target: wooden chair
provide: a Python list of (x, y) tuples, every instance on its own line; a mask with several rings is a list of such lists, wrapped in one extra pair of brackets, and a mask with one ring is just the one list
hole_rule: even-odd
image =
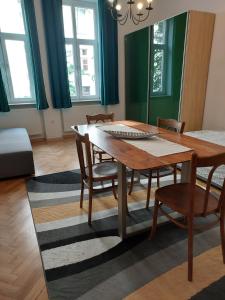
[[(188, 230), (188, 280), (192, 282), (193, 276), (193, 229), (198, 226), (194, 226), (194, 219), (198, 217), (205, 217), (211, 214), (215, 214), (217, 216), (217, 220), (206, 225), (214, 225), (218, 222), (220, 222), (220, 228), (223, 262), (225, 264), (225, 236), (224, 225), (225, 203), (225, 180), (223, 186), (219, 199), (216, 198), (210, 191), (212, 177), (215, 170), (220, 166), (225, 164), (225, 154), (214, 156), (207, 158), (200, 158), (194, 153), (192, 156), (192, 160), (191, 179), (190, 183), (180, 183), (167, 186), (157, 189), (155, 196), (155, 203), (153, 217), (153, 223), (151, 233), (151, 239), (154, 237), (157, 224), (158, 209), (174, 223), (180, 227)], [(196, 185), (196, 169), (199, 167), (212, 167), (212, 168), (209, 174), (206, 186), (206, 190)], [(162, 208), (163, 204), (168, 207), (184, 216), (184, 223), (173, 218)]]
[[(174, 183), (178, 182), (177, 181), (177, 165), (172, 165), (174, 166), (170, 166), (158, 169), (149, 169), (141, 171), (140, 172), (141, 175), (143, 175), (148, 178), (147, 197), (146, 205), (146, 209), (148, 209), (150, 200), (151, 188), (152, 178), (156, 178), (157, 180), (157, 187), (160, 187), (160, 178), (165, 176), (172, 175), (174, 176)], [(178, 122), (177, 120), (171, 119), (162, 119), (158, 118), (157, 121), (157, 126), (169, 130), (174, 131), (181, 134), (183, 133), (185, 125), (185, 122)], [(134, 181), (134, 170), (132, 170), (130, 187), (129, 191), (129, 195), (131, 195), (133, 189)]]
[[(109, 113), (111, 114), (104, 114), (90, 115), (86, 115), (87, 123), (90, 124), (103, 123), (108, 122), (112, 122), (114, 119), (114, 113)], [(92, 150), (93, 163), (95, 163), (95, 158), (97, 157), (99, 161), (100, 162), (104, 161), (113, 160), (111, 157), (103, 158), (103, 155), (107, 155), (106, 153), (99, 148), (93, 145)]]
[[(83, 206), (83, 202), (84, 186), (86, 185), (89, 191), (89, 201), (88, 220), (88, 224), (91, 225), (92, 207), (92, 196), (94, 192), (99, 192), (107, 189), (112, 188), (113, 194), (116, 200), (117, 199), (114, 182), (117, 177), (117, 166), (116, 162), (111, 161), (98, 163), (96, 164), (92, 164), (91, 151), (91, 147), (88, 133), (83, 136), (79, 133), (77, 128), (75, 126), (74, 130), (77, 149), (80, 167), (81, 173), (81, 186), (80, 205), (81, 209)], [(112, 182), (112, 186), (100, 188), (95, 188), (93, 183), (100, 182), (101, 185), (103, 181), (110, 181)]]

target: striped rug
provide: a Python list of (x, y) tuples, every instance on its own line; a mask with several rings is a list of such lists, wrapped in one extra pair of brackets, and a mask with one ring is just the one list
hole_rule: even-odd
[[(27, 184), (28, 194), (42, 259), (49, 299), (110, 299), (155, 299), (159, 300), (180, 299), (225, 299), (225, 267), (222, 262), (222, 256), (220, 246), (219, 228), (215, 227), (203, 232), (199, 231), (195, 233), (194, 255), (194, 283), (187, 282), (187, 265), (186, 260), (187, 232), (165, 221), (164, 217), (160, 216), (159, 222), (164, 223), (159, 226), (154, 241), (149, 240), (149, 229), (151, 225), (152, 211), (152, 200), (149, 211), (145, 209), (147, 179), (141, 178), (140, 184), (136, 184), (132, 196), (128, 197), (129, 211), (127, 218), (127, 223), (130, 228), (141, 225), (148, 229), (144, 232), (122, 241), (118, 235), (117, 226), (117, 204), (110, 191), (95, 195), (93, 202), (93, 224), (90, 228), (87, 223), (87, 190), (85, 194), (84, 208), (80, 209), (79, 205), (80, 185), (80, 175), (78, 170), (59, 173), (32, 178)], [(161, 185), (171, 184), (171, 177), (161, 179)], [(156, 184), (154, 180), (151, 198), (153, 201)]]

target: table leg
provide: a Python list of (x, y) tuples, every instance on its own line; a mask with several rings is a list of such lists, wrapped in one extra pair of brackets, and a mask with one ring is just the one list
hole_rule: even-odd
[(186, 183), (190, 182), (191, 172), (191, 161), (186, 161), (188, 162), (184, 162), (182, 163), (181, 174), (181, 183)]
[(127, 205), (127, 187), (126, 170), (126, 166), (119, 162), (118, 163), (118, 228), (119, 234), (122, 239), (126, 238), (126, 223)]

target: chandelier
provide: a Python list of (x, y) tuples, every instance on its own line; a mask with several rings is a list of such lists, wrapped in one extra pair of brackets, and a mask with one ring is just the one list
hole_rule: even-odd
[[(152, 4), (153, 0), (146, 0), (146, 4), (145, 8), (142, 0), (142, 2), (140, 2), (140, 0), (137, 4), (135, 0), (126, 1), (127, 7), (127, 8), (123, 7), (123, 5), (119, 3), (122, 1), (114, 0), (107, 0), (110, 4), (110, 8), (111, 14), (114, 20), (116, 20), (120, 25), (124, 25), (127, 21), (129, 17), (133, 22), (136, 25), (147, 20), (150, 14), (150, 12), (153, 8), (152, 9)], [(124, 13), (121, 13), (123, 9)]]

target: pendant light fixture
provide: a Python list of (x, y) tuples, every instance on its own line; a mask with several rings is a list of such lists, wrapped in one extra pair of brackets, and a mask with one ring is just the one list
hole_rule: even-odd
[[(128, 1), (124, 1), (124, 5), (123, 6), (122, 1), (114, 0), (108, 0), (109, 4), (109, 9), (111, 10), (111, 14), (114, 20), (118, 21), (120, 25), (124, 25), (127, 21), (129, 17), (135, 25), (139, 25), (138, 24), (147, 20), (150, 14), (150, 12), (153, 8), (152, 9), (152, 4), (153, 0), (149, 0), (136, 2), (135, 0)], [(146, 5), (143, 3), (146, 2)]]

